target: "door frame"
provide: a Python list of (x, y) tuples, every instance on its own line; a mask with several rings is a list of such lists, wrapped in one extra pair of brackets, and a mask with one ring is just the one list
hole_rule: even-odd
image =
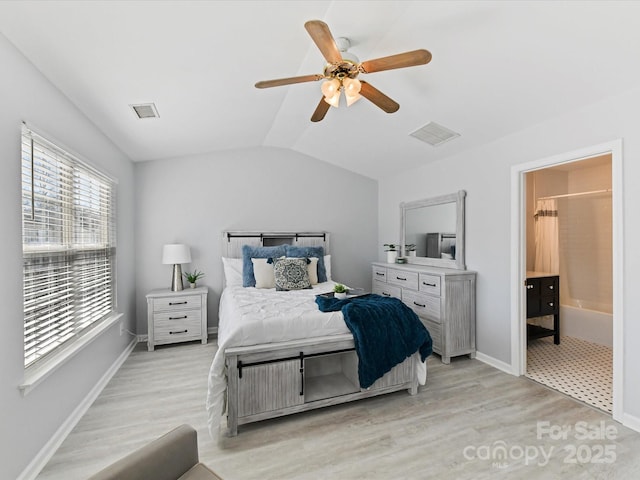
[(604, 154), (612, 154), (612, 212), (613, 322), (613, 405), (612, 418), (622, 423), (623, 407), (623, 361), (624, 357), (623, 350), (624, 343), (623, 286), (624, 247), (623, 238), (623, 176), (622, 139), (617, 139), (612, 141), (513, 166), (511, 170), (511, 317), (511, 366), (515, 375), (524, 375), (526, 371), (526, 297), (524, 285), (526, 277), (526, 202), (525, 173), (553, 166), (577, 161)]

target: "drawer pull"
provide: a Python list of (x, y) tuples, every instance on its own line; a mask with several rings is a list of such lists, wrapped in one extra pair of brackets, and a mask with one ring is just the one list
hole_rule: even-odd
[(422, 304), (420, 304), (414, 301), (413, 304), (414, 302), (414, 306), (415, 305), (422, 308), (426, 308), (426, 305)]
[(554, 306), (554, 302), (550, 302), (547, 304), (551, 307), (553, 307)]
[(382, 292), (382, 295), (388, 297), (392, 296), (390, 294), (386, 292)]
[(527, 285), (527, 289), (532, 289), (535, 287), (532, 285)]
[(186, 319), (187, 317), (187, 315), (183, 315), (185, 316), (175, 317), (169, 317), (169, 320), (175, 320)]
[(376, 272), (376, 275), (381, 276), (385, 276), (385, 275), (384, 273)]
[(551, 284), (548, 288), (551, 290), (555, 289), (554, 288), (553, 284), (552, 286)]
[(431, 284), (432, 283), (423, 282), (423, 285), (431, 287), (436, 287), (436, 284), (435, 283)]
[(404, 278), (396, 276), (397, 281), (398, 280), (405, 281), (408, 279), (406, 278)]
[(183, 305), (188, 303), (187, 301), (184, 301), (180, 302), (169, 302), (170, 307), (171, 306), (176, 305)]
[(185, 330), (179, 331), (172, 331), (168, 332), (171, 334), (176, 334), (187, 333), (188, 331), (186, 328)]

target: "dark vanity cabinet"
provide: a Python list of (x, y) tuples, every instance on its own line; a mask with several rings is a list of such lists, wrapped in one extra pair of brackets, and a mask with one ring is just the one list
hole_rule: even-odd
[(560, 344), (560, 314), (559, 291), (559, 276), (541, 273), (532, 272), (528, 272), (526, 281), (527, 299), (527, 318), (535, 318), (549, 315), (553, 315), (553, 328), (546, 328), (541, 326), (527, 323), (527, 337), (529, 341), (538, 338), (549, 336), (554, 336), (554, 344)]

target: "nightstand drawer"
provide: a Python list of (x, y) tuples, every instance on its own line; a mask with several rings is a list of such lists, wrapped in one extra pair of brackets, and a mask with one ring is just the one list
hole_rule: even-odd
[(392, 269), (387, 269), (387, 282), (396, 285), (406, 288), (414, 290), (418, 290), (418, 273), (407, 271)]
[(373, 280), (382, 282), (386, 282), (387, 276), (387, 269), (385, 268), (380, 267), (376, 266), (373, 266)]
[(435, 275), (423, 274), (419, 274), (419, 291), (435, 295), (440, 296), (441, 292), (440, 283), (440, 277)]
[(378, 281), (373, 280), (372, 293), (387, 297), (393, 297), (401, 299), (401, 288), (396, 286), (391, 285)]
[(180, 296), (175, 296), (160, 298), (156, 298), (154, 301), (154, 312), (170, 311), (175, 310), (200, 309), (202, 304), (202, 295), (182, 295)]
[(402, 293), (402, 301), (408, 306), (418, 315), (422, 317), (428, 318), (433, 321), (440, 323), (440, 297), (404, 291)]
[(166, 314), (157, 314), (154, 319), (154, 342), (173, 341), (179, 341), (183, 338), (192, 338), (199, 339), (202, 333), (201, 326), (201, 316), (199, 310), (176, 315)]

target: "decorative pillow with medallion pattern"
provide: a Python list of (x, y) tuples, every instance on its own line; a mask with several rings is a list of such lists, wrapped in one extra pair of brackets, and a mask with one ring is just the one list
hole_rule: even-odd
[(276, 291), (286, 291), (312, 288), (308, 272), (308, 266), (309, 260), (306, 258), (273, 258), (273, 264)]

